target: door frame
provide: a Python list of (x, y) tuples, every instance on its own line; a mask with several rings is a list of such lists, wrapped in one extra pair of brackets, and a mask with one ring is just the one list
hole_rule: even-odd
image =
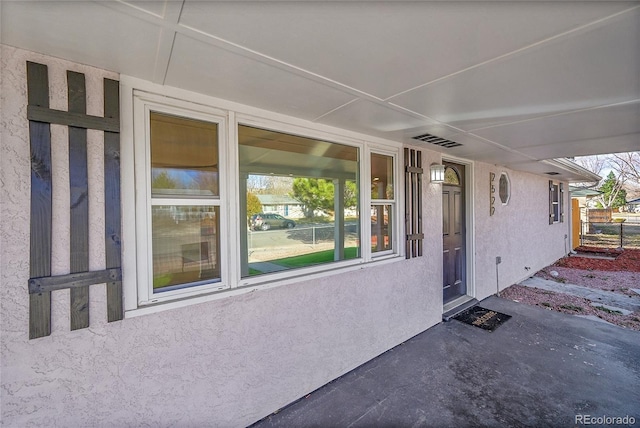
[[(465, 196), (465, 235), (466, 255), (465, 259), (466, 267), (466, 295), (454, 300), (443, 306), (445, 312), (450, 309), (471, 299), (476, 297), (475, 268), (475, 211), (474, 207), (475, 183), (475, 166), (473, 161), (466, 159), (443, 155), (440, 162), (452, 162), (464, 166), (465, 170), (464, 194)], [(442, 216), (442, 205), (440, 211)], [(440, 252), (442, 255), (442, 246)]]

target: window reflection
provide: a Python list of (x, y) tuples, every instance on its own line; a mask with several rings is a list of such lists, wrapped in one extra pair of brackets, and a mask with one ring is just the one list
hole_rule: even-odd
[(173, 205), (159, 206), (152, 206), (153, 285), (153, 289), (171, 289), (180, 284), (188, 284), (201, 281), (208, 281), (220, 279), (219, 207), (191, 206), (179, 206)]
[(300, 268), (360, 257), (359, 238), (358, 149), (354, 147), (245, 126), (238, 126), (240, 168), (241, 206), (245, 211), (247, 227), (242, 240), (242, 276), (247, 277)]
[(152, 169), (151, 184), (153, 196), (219, 196), (218, 155), (217, 143), (218, 135), (217, 124), (172, 116), (154, 112), (150, 112), (151, 165)]
[(392, 228), (390, 228), (390, 224), (392, 224), (392, 207), (389, 203), (384, 205), (371, 205), (371, 251), (374, 253), (392, 249)]
[(393, 199), (393, 157), (380, 154), (372, 153), (371, 156), (371, 178), (372, 182), (371, 191), (371, 199)]

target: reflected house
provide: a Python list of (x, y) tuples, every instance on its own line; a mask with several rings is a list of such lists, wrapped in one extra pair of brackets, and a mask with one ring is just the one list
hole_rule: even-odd
[(290, 196), (282, 195), (258, 194), (257, 196), (262, 206), (262, 211), (266, 213), (276, 213), (286, 217), (295, 219), (304, 217), (303, 204)]

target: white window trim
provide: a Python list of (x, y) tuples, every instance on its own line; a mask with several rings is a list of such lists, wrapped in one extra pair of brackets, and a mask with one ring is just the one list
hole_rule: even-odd
[[(136, 231), (146, 233), (146, 239), (137, 239), (137, 279), (138, 305), (142, 306), (223, 290), (229, 288), (227, 264), (223, 257), (228, 253), (229, 232), (227, 216), (222, 207), (226, 205), (226, 195), (227, 177), (225, 169), (227, 164), (226, 125), (227, 120), (225, 112), (192, 104), (187, 102), (179, 102), (160, 96), (134, 91), (133, 95), (135, 172), (136, 200)], [(151, 272), (153, 265), (151, 222), (151, 206), (161, 204), (185, 204), (185, 201), (167, 198), (152, 197), (150, 181), (150, 111), (214, 123), (218, 124), (219, 187), (220, 191), (219, 198), (199, 201), (189, 200), (188, 205), (220, 206), (219, 228), (220, 227), (221, 280), (202, 285), (197, 285), (168, 291), (156, 292), (152, 289)]]
[[(366, 148), (366, 143), (361, 140), (353, 139), (339, 135), (326, 133), (321, 131), (284, 122), (270, 120), (265, 118), (237, 113), (235, 123), (236, 130), (241, 125), (249, 126), (297, 136), (325, 141), (333, 143), (342, 144), (358, 148), (359, 158), (360, 189), (362, 193), (364, 171), (366, 162), (362, 162)], [(309, 275), (320, 273), (329, 273), (342, 268), (360, 265), (371, 261), (371, 257), (365, 255), (363, 246), (364, 238), (362, 234), (364, 230), (362, 219), (362, 213), (360, 213), (361, 237), (361, 257), (354, 259), (333, 262), (325, 264), (265, 274), (253, 277), (239, 278), (238, 283), (239, 287), (258, 285), (262, 283), (280, 281), (292, 278), (303, 280)], [(241, 255), (240, 236), (235, 241), (237, 248), (236, 254), (239, 262)], [(239, 162), (236, 161), (235, 177), (239, 177)], [(238, 144), (237, 138), (233, 143), (237, 158)], [(236, 180), (236, 191), (239, 198), (239, 187), (238, 180)], [(234, 229), (240, 233), (240, 224)]]
[[(555, 181), (552, 185), (552, 200), (553, 220), (553, 224), (560, 223), (561, 214), (560, 203), (560, 184)], [(557, 205), (557, 210), (556, 208)]]
[[(378, 260), (382, 258), (397, 256), (400, 252), (400, 247), (404, 247), (398, 239), (400, 229), (401, 214), (399, 208), (400, 205), (398, 201), (400, 192), (398, 187), (401, 179), (399, 163), (399, 152), (391, 151), (376, 147), (369, 146), (367, 152), (367, 159), (371, 159), (371, 154), (377, 154), (391, 157), (393, 160), (393, 177), (394, 183), (393, 185), (394, 195), (393, 199), (375, 199), (371, 198), (370, 180), (372, 171), (368, 170), (366, 196), (368, 199), (368, 204), (364, 207), (368, 207), (366, 223), (369, 227), (367, 227), (369, 234), (368, 240), (362, 242), (367, 242), (367, 249), (369, 253), (370, 260)], [(371, 248), (370, 207), (373, 205), (387, 205), (392, 204), (392, 211), (393, 221), (391, 225), (392, 230), (391, 245), (391, 249), (372, 253)], [(367, 167), (370, 168), (370, 162), (367, 162)], [(362, 224), (365, 222), (361, 215)]]
[[(122, 259), (125, 318), (133, 317), (220, 299), (294, 283), (319, 279), (349, 271), (372, 268), (385, 264), (404, 262), (404, 247), (399, 239), (405, 231), (400, 210), (404, 205), (403, 185), (399, 162), (404, 144), (332, 127), (180, 89), (163, 86), (121, 74), (120, 79), (121, 119), (121, 171), (123, 183), (136, 183), (135, 187), (131, 185), (122, 185)], [(361, 258), (245, 279), (240, 278), (239, 182), (238, 146), (237, 129), (239, 123), (358, 147), (359, 152), (361, 239)], [(135, 159), (141, 149), (136, 137), (136, 128), (147, 124), (136, 120), (134, 93), (137, 99), (176, 111), (167, 113), (211, 121), (212, 117), (221, 119), (219, 129), (220, 134), (219, 157), (226, 159), (226, 171), (220, 171), (220, 207), (221, 253), (227, 256), (220, 261), (222, 282), (213, 284), (208, 288), (201, 286), (182, 289), (182, 293), (169, 295), (141, 304), (141, 287), (150, 287), (148, 280), (141, 281), (139, 277), (149, 275), (141, 272), (149, 267), (139, 263), (139, 254), (144, 254), (147, 246), (140, 235), (143, 231), (137, 227), (137, 195), (146, 188), (139, 186)], [(371, 232), (369, 222), (362, 221), (362, 215), (371, 205), (369, 182), (370, 155), (372, 151), (394, 157), (394, 188), (395, 211), (393, 251), (386, 254), (377, 253), (373, 258), (370, 247)]]

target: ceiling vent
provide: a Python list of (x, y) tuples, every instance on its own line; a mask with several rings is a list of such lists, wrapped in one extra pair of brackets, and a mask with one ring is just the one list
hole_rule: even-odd
[(559, 175), (561, 174), (557, 172), (547, 172), (544, 174), (552, 176)]
[(462, 144), (449, 140), (430, 134), (423, 134), (418, 136), (413, 137), (413, 139), (440, 146), (446, 148), (451, 148), (455, 147), (462, 146)]

